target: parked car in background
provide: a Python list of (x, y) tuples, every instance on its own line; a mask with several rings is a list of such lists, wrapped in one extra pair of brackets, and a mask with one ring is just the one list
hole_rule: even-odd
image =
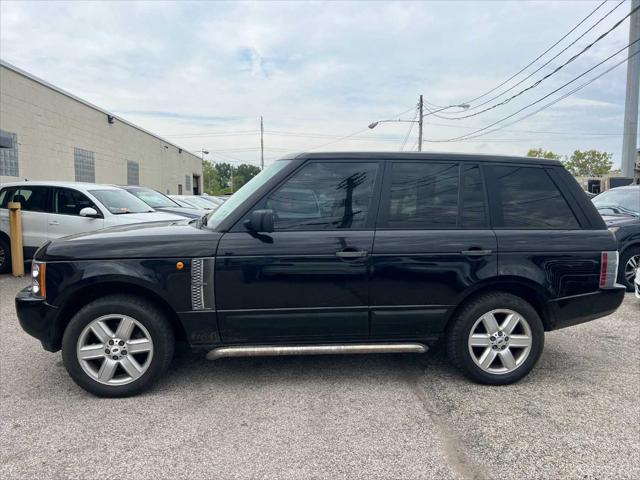
[(208, 213), (204, 209), (193, 207), (186, 207), (179, 204), (174, 200), (167, 196), (157, 191), (150, 188), (138, 186), (119, 186), (123, 189), (137, 197), (155, 210), (178, 215), (188, 218), (199, 218)]
[(24, 259), (30, 259), (38, 248), (50, 240), (69, 235), (88, 232), (116, 225), (169, 220), (178, 220), (184, 218), (177, 215), (155, 211), (150, 206), (118, 187), (88, 183), (66, 182), (26, 181), (0, 184), (0, 274), (9, 271), (11, 267), (9, 220), (7, 204), (13, 202), (21, 202), (24, 255)]
[(622, 284), (631, 292), (634, 288), (633, 282), (637, 269), (640, 265), (640, 185), (632, 185), (628, 186), (613, 188), (595, 196), (592, 200), (608, 227), (615, 235), (619, 245), (620, 258), (618, 280)]
[(200, 196), (194, 195), (171, 195), (170, 197), (184, 205), (190, 206), (193, 208), (200, 208), (209, 211), (216, 210), (220, 205), (205, 199), (205, 198)]
[(221, 197), (217, 196), (204, 195), (200, 196), (201, 199), (206, 200), (212, 203), (217, 206), (219, 206), (223, 204), (226, 200), (226, 198)]
[(303, 153), (273, 162), (239, 190), (217, 210), (200, 220), (117, 228), (56, 240), (37, 252), (32, 272), (33, 284), (15, 297), (20, 325), (49, 351), (61, 350), (65, 367), (77, 385), (97, 395), (113, 397), (132, 395), (150, 387), (169, 367), (177, 340), (213, 359), (228, 356), (407, 352), (420, 353), (443, 341), (451, 362), (475, 382), (504, 385), (518, 381), (532, 369), (542, 354), (546, 332), (607, 316), (621, 304), (626, 290), (616, 282), (617, 242), (594, 207), (559, 161), (533, 158), (414, 153)]

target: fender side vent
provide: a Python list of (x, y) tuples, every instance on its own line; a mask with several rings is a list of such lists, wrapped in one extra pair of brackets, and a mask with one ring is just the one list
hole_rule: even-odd
[(208, 258), (198, 258), (191, 261), (191, 298), (193, 310), (207, 310), (215, 308), (214, 283), (214, 259)]

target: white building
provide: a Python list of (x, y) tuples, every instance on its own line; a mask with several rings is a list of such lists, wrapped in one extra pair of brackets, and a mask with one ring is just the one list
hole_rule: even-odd
[(83, 181), (112, 184), (138, 184), (171, 194), (199, 194), (202, 190), (202, 165), (201, 158), (150, 132), (52, 85), (14, 66), (0, 60), (0, 141), (0, 177), (0, 183), (23, 179), (42, 180)]

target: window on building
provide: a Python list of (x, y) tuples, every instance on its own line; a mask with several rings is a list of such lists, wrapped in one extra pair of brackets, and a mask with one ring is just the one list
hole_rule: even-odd
[(501, 211), (497, 212), (500, 218), (495, 226), (509, 228), (528, 228), (547, 229), (566, 228), (571, 229), (579, 227), (578, 223), (572, 211), (561, 193), (545, 170), (541, 168), (512, 166), (494, 166), (489, 168), (490, 174), (496, 184), (493, 194), (496, 195)]
[(377, 163), (322, 162), (314, 162), (307, 165), (267, 198), (265, 208), (273, 210), (276, 230), (327, 230), (357, 228), (365, 227), (370, 208), (377, 169)]
[(192, 188), (191, 183), (191, 176), (189, 175), (185, 175), (185, 183), (184, 183), (186, 192), (187, 191), (191, 191)]
[(391, 172), (391, 189), (389, 202), (386, 206), (386, 221), (384, 227), (398, 229), (420, 229), (455, 228), (457, 224), (458, 211), (459, 167), (457, 163), (405, 162), (393, 162)]
[(7, 140), (7, 144), (12, 145), (8, 148), (0, 148), (0, 176), (12, 176), (17, 177), (19, 174), (18, 147), (16, 134), (0, 130), (0, 136)]
[(75, 181), (84, 182), (95, 183), (95, 152), (75, 147), (74, 153)]
[(478, 228), (487, 226), (485, 197), (482, 179), (479, 166), (477, 165), (463, 165), (460, 216), (460, 226), (468, 228)]
[(134, 161), (127, 161), (127, 185), (139, 185), (139, 163)]

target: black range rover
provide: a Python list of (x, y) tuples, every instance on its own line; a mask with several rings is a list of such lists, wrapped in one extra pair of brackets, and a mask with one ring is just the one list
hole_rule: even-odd
[(505, 385), (519, 380), (531, 370), (543, 351), (544, 332), (588, 321), (612, 313), (622, 302), (625, 288), (615, 283), (618, 258), (615, 238), (573, 178), (558, 162), (531, 158), (412, 153), (310, 153), (285, 158), (271, 164), (214, 212), (201, 219), (112, 228), (53, 241), (35, 253), (32, 286), (18, 293), (16, 307), (22, 327), (52, 352), (60, 350), (69, 375), (84, 389), (101, 396), (126, 396), (145, 390), (167, 370), (177, 341), (214, 359), (227, 356), (399, 352), (424, 352), (435, 343), (444, 340), (450, 360), (475, 382)]

